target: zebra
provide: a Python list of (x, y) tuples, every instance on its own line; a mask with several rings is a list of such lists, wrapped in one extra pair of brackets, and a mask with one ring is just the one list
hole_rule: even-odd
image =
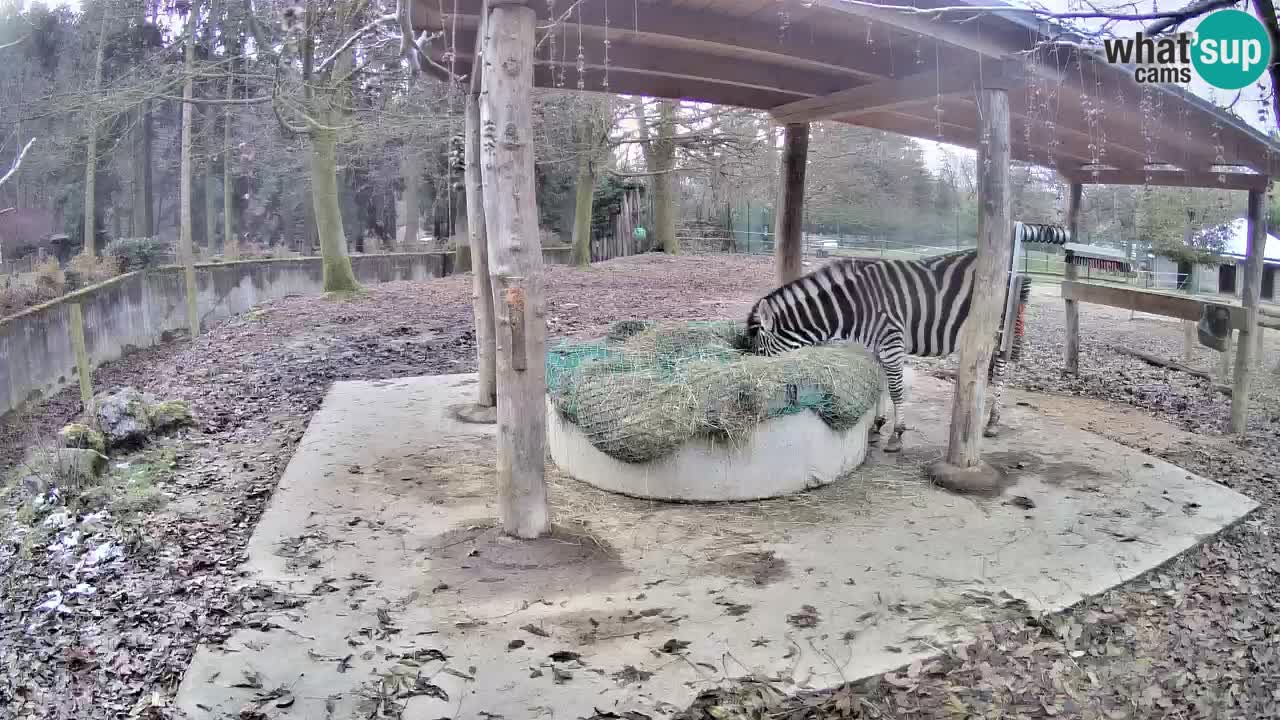
[[(969, 316), (978, 250), (968, 249), (916, 260), (838, 260), (781, 286), (756, 301), (747, 318), (745, 339), (748, 352), (760, 355), (775, 355), (802, 347), (844, 340), (858, 341), (874, 353), (887, 378), (890, 397), (894, 406), (894, 432), (884, 451), (897, 452), (902, 449), (901, 436), (906, 429), (902, 401), (902, 369), (904, 356), (941, 357), (954, 353), (961, 328)], [(998, 345), (987, 372), (991, 385), (991, 408), (984, 435), (993, 438), (999, 431), (1006, 360)], [(1019, 292), (1019, 301), (1009, 358), (1016, 361), (1021, 355), (1023, 311), (1030, 292), (1029, 278), (1022, 277)], [(886, 418), (878, 415), (869, 433), (869, 443), (876, 444)]]

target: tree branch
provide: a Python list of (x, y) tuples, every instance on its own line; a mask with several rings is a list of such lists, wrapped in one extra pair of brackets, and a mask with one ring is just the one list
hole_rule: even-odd
[[(1278, 23), (1273, 0), (1256, 0), (1255, 4), (1256, 12), (1267, 31), (1274, 49), (1280, 41), (1280, 23)], [(1280, 59), (1274, 53), (1272, 61), (1268, 67), (1268, 73), (1271, 80), (1272, 107), (1273, 113), (1273, 124), (1280, 124)]]
[(608, 172), (616, 177), (625, 178), (637, 178), (650, 177), (668, 174), (678, 172), (680, 168), (669, 168), (671, 169), (648, 172), (625, 172), (609, 169)]
[(320, 72), (325, 70), (336, 61), (339, 56), (349, 48), (366, 33), (383, 24), (397, 22), (398, 17), (395, 13), (381, 16), (361, 27), (327, 57), (316, 66), (315, 71)]
[(0, 186), (2, 186), (18, 171), (27, 152), (35, 141), (34, 137), (27, 142), (16, 158), (12, 167), (2, 176), (0, 176)]
[(186, 99), (181, 96), (177, 96), (165, 94), (161, 94), (154, 96), (162, 99), (195, 105), (253, 105), (269, 103), (273, 101), (273, 96), (262, 96), (250, 98), (196, 98)]
[(31, 36), (25, 35), (17, 39), (6, 43), (0, 44), (0, 50), (4, 50), (13, 47), (22, 43), (27, 40)]
[(1238, 0), (1196, 0), (1185, 7), (1172, 16), (1158, 19), (1146, 27), (1144, 31), (1146, 35), (1151, 36), (1158, 35), (1166, 30), (1176, 26), (1187, 20), (1210, 11), (1231, 6), (1238, 4)]

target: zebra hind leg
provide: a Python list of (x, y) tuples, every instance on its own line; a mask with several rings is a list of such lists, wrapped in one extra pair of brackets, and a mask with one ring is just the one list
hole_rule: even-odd
[(992, 358), (989, 376), (989, 383), (991, 390), (991, 404), (988, 422), (983, 433), (985, 437), (995, 437), (999, 434), (1007, 366), (1009, 361), (1020, 360), (1025, 332), (1025, 312), (1030, 290), (1029, 278), (1023, 277), (1020, 291), (1021, 297), (1015, 318), (1014, 329), (1008, 361), (1001, 352), (998, 344)]
[(902, 435), (906, 431), (905, 416), (903, 408), (902, 363), (900, 357), (897, 362), (885, 365), (885, 372), (888, 382), (890, 395), (894, 408), (894, 427), (892, 435), (884, 448), (885, 453), (896, 453), (902, 450)]
[(989, 420), (983, 431), (984, 437), (996, 437), (999, 433), (999, 425), (1001, 418), (1006, 362), (1002, 355), (996, 354), (993, 358), (989, 373), (990, 401)]
[(868, 431), (868, 436), (867, 441), (869, 446), (874, 446), (879, 445), (881, 438), (881, 429), (887, 421), (886, 417), (881, 415), (877, 415)]

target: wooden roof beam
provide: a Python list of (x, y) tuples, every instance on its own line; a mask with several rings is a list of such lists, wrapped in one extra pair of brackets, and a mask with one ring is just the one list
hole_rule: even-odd
[(1266, 175), (1237, 172), (1218, 173), (1177, 169), (1119, 169), (1107, 168), (1094, 171), (1086, 165), (1070, 172), (1063, 173), (1069, 181), (1083, 184), (1114, 185), (1151, 185), (1160, 186), (1265, 191), (1270, 181)]
[[(1095, 150), (1090, 146), (1096, 144), (1106, 149), (1105, 157), (1114, 164), (1129, 167), (1141, 167), (1147, 162), (1144, 154), (1118, 143), (1109, 136), (1105, 145), (1085, 132), (1077, 130), (1065, 123), (1059, 122), (1055, 125), (1054, 132), (1058, 140), (1058, 155), (1069, 154), (1082, 158), (1087, 158), (1086, 162), (1096, 163)], [(1050, 164), (1049, 146), (1041, 126), (1024, 110), (1013, 113), (1013, 138), (1029, 148), (1032, 157), (1019, 159), (1043, 165)], [(976, 104), (966, 101), (953, 100), (943, 106), (943, 118), (965, 127), (977, 127), (978, 117)], [(917, 108), (914, 113), (929, 118)]]
[[(841, 0), (816, 0), (816, 5), (824, 9), (862, 18), (979, 54), (985, 57), (1000, 60), (1010, 53), (1011, 48), (984, 38), (976, 29), (980, 20), (974, 18), (964, 25), (953, 21), (958, 18), (953, 14), (941, 19), (912, 12), (900, 12), (883, 8), (845, 2)], [(1011, 6), (1010, 11), (1019, 9)]]
[[(937, 121), (895, 111), (884, 111), (861, 115), (848, 121), (852, 124), (879, 129), (920, 139), (947, 143), (974, 149), (977, 143), (977, 131), (972, 127), (943, 121), (940, 125)], [(1041, 163), (1044, 154), (1041, 148), (1032, 148), (1017, 139), (1011, 139), (1011, 150), (1014, 159), (1022, 162)], [(1089, 161), (1085, 158), (1060, 149), (1055, 158), (1055, 164), (1066, 172), (1072, 172)]]
[[(804, 98), (825, 94), (849, 84), (849, 76), (828, 71), (803, 70), (792, 67), (779, 67), (753, 59), (731, 58), (679, 49), (669, 48), (658, 52), (629, 40), (611, 40), (607, 65), (604, 60), (604, 46), (599, 43), (585, 44), (582, 48), (585, 69), (584, 80), (591, 76), (621, 71), (698, 80), (713, 84), (731, 85), (787, 94), (793, 98)], [(566, 89), (577, 88), (577, 57), (579, 50), (576, 41), (566, 44), (566, 38), (557, 37), (555, 58), (551, 57), (551, 43), (544, 43), (537, 51), (535, 65), (557, 67), (557, 77), (562, 72)], [(457, 59), (474, 60), (474, 34), (460, 33), (455, 49)], [(433, 56), (440, 63), (445, 48), (437, 48)]]
[[(963, 65), (893, 79), (889, 79), (843, 90), (823, 96), (797, 101), (773, 108), (770, 112), (778, 123), (810, 122), (840, 116), (851, 118), (861, 114), (886, 110), (956, 95), (974, 95), (981, 81), (975, 65)], [(986, 81), (998, 79), (1005, 84), (1017, 83), (1022, 77), (1021, 65), (1009, 62), (984, 74)]]
[[(710, 53), (763, 60), (795, 65), (798, 60), (836, 72), (857, 74), (870, 79), (887, 77), (913, 65), (913, 57), (904, 49), (871, 53), (850, 52), (847, 37), (818, 35), (810, 32), (780, 34), (777, 25), (742, 19), (730, 19), (721, 14), (663, 4), (633, 3), (611, 3), (608, 9), (610, 43), (632, 40), (644, 46), (646, 37), (658, 36), (678, 38), (691, 46), (702, 45)], [(584, 36), (601, 37), (605, 23), (604, 3), (587, 2), (579, 5), (565, 22), (576, 50), (578, 25), (582, 26)], [(419, 0), (414, 11), (415, 28), (435, 31), (452, 27), (453, 19), (442, 20), (439, 3)], [(475, 27), (483, 0), (456, 0), (459, 25)], [(532, 3), (539, 16), (538, 41), (548, 32), (544, 27), (550, 20), (545, 3)], [(945, 65), (957, 61), (957, 54), (943, 52), (941, 62)]]

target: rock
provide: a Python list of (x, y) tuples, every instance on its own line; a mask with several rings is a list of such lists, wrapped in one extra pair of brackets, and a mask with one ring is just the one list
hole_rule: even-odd
[(106, 443), (103, 434), (82, 423), (71, 423), (62, 428), (58, 434), (60, 446), (64, 448), (79, 449), (90, 449), (104, 454), (106, 450)]
[(22, 470), (24, 474), (23, 484), (30, 489), (38, 484), (40, 491), (51, 486), (84, 485), (95, 483), (106, 469), (108, 461), (106, 456), (93, 449), (61, 448), (53, 450), (35, 450), (30, 453), (24, 462)]
[(145, 441), (152, 428), (152, 423), (147, 400), (142, 393), (131, 387), (126, 387), (109, 394), (101, 394), (93, 399), (98, 426), (101, 430), (109, 447), (136, 445)]
[(155, 432), (161, 432), (180, 427), (187, 426), (193, 424), (193, 418), (189, 403), (182, 400), (171, 400), (161, 402), (154, 405), (149, 409), (149, 415), (152, 427)]

